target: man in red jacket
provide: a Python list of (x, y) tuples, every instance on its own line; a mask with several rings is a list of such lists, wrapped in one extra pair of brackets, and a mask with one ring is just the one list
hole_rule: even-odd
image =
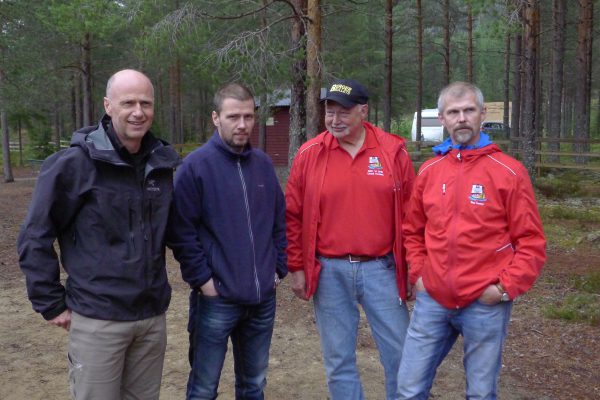
[(433, 149), (438, 156), (423, 164), (415, 181), (404, 224), (405, 243), (409, 265), (409, 279), (416, 295), (416, 302), (407, 335), (398, 376), (399, 399), (427, 399), (438, 366), (450, 350), (459, 334), (463, 336), (466, 379), (466, 397), (470, 399), (495, 399), (503, 345), (507, 332), (513, 300), (524, 293), (533, 285), (545, 261), (545, 240), (533, 189), (527, 171), (519, 162), (503, 153), (479, 128), (486, 112), (481, 91), (471, 83), (457, 82), (442, 89), (438, 101), (439, 119), (450, 135), (450, 139)]
[(366, 314), (384, 367), (387, 399), (396, 397), (397, 373), (409, 315), (405, 303), (407, 273), (403, 249), (401, 228), (405, 202), (409, 196), (415, 173), (402, 139), (385, 132), (365, 121), (368, 111), (368, 96), (364, 87), (355, 80), (337, 80), (328, 90), (325, 107), (325, 123), (327, 130), (303, 145), (294, 160), (286, 190), (286, 214), (288, 245), (288, 267), (291, 274), (294, 294), (306, 301), (314, 294), (314, 307), (329, 388), (332, 400), (351, 400), (364, 398), (356, 363), (356, 346), (360, 303)]

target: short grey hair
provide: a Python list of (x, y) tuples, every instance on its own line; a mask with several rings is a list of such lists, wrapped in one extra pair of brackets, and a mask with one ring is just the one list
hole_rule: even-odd
[(445, 103), (446, 97), (458, 98), (462, 98), (468, 93), (473, 93), (475, 96), (477, 104), (480, 110), (484, 110), (484, 98), (482, 93), (480, 89), (475, 85), (471, 83), (458, 81), (450, 84), (443, 88), (440, 93), (438, 98), (437, 105), (438, 113), (443, 114), (445, 107)]

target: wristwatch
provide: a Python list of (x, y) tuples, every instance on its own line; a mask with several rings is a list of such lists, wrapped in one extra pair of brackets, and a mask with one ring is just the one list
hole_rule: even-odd
[(496, 286), (500, 292), (501, 294), (501, 302), (506, 302), (510, 301), (510, 298), (508, 294), (501, 283), (497, 283)]

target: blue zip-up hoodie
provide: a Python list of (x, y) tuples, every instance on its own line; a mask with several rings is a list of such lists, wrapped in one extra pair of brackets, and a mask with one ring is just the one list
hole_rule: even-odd
[(249, 146), (241, 153), (233, 152), (216, 131), (211, 139), (203, 146), (188, 155), (176, 175), (174, 200), (169, 227), (168, 244), (180, 264), (183, 279), (194, 289), (198, 289), (212, 277), (215, 287), (221, 298), (241, 304), (257, 304), (274, 294), (275, 272), (282, 279), (287, 273), (284, 197), (271, 161), (266, 154)]

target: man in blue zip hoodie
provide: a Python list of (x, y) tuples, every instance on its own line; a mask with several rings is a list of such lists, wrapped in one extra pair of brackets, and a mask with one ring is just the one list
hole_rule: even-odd
[(212, 116), (216, 131), (207, 143), (186, 157), (176, 176), (174, 200), (170, 223), (168, 243), (180, 264), (183, 278), (191, 286), (189, 331), (190, 335), (190, 372), (187, 387), (187, 399), (216, 399), (219, 380), (227, 349), (227, 342), (231, 336), (234, 358), (236, 399), (263, 399), (275, 313), (275, 290), (279, 280), (287, 274), (284, 197), (272, 164), (267, 155), (251, 147), (249, 141), (255, 118), (255, 104), (251, 92), (243, 85), (232, 83), (221, 88), (215, 95)]
[[(26, 278), (28, 294), (34, 309), (53, 325), (66, 329), (69, 333), (68, 359), (71, 394), (74, 399), (158, 399), (166, 344), (166, 312), (171, 296), (165, 265), (165, 234), (173, 191), (173, 170), (180, 160), (171, 146), (153, 136), (149, 131), (154, 116), (154, 92), (150, 79), (136, 70), (123, 70), (116, 73), (108, 80), (104, 102), (106, 113), (98, 125), (82, 128), (74, 134), (69, 148), (56, 153), (44, 161), (27, 215), (17, 242), (20, 266)], [(60, 249), (60, 263), (68, 274), (65, 286), (60, 281), (59, 259), (53, 245), (57, 239)]]

